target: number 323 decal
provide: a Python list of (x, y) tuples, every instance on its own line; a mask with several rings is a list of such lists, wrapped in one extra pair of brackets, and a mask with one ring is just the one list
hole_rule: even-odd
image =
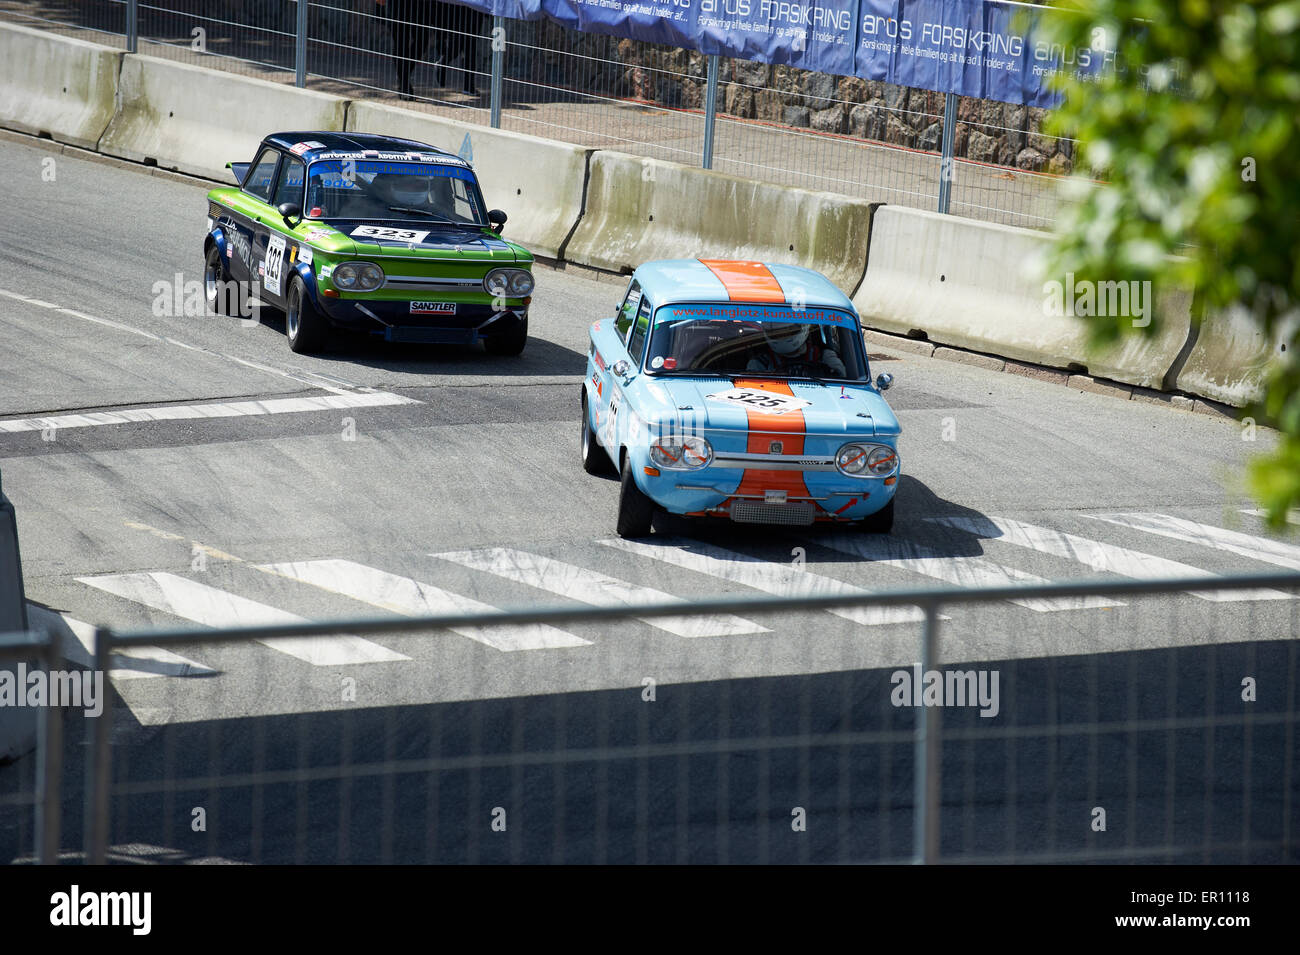
[(360, 226), (349, 234), (354, 237), (365, 237), (385, 239), (406, 242), (421, 242), (429, 235), (429, 231), (420, 231), (372, 226)]
[(723, 401), (742, 404), (747, 407), (773, 414), (781, 414), (797, 410), (809, 406), (813, 402), (792, 396), (760, 390), (732, 389), (706, 396), (710, 400)]

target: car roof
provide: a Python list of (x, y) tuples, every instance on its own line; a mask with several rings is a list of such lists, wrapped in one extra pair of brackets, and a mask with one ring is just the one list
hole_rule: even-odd
[(469, 167), (469, 164), (456, 155), (428, 144), (408, 139), (361, 132), (311, 131), (273, 133), (265, 137), (264, 142), (295, 153), (308, 162), (327, 154), (347, 154), (356, 158), (379, 158), (365, 156), (367, 152), (388, 153), (415, 153), (437, 156), (441, 163)]
[(798, 304), (854, 310), (850, 299), (825, 276), (814, 270), (797, 266), (746, 260), (677, 259), (646, 262), (635, 270), (634, 277), (653, 306), (682, 302), (756, 302), (772, 304)]

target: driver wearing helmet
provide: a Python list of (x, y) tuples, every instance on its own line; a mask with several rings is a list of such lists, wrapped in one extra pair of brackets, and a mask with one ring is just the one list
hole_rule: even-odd
[(801, 323), (778, 323), (762, 322), (761, 326), (767, 347), (764, 351), (752, 358), (747, 365), (747, 371), (776, 372), (797, 376), (802, 375), (843, 378), (847, 376), (845, 366), (836, 351), (812, 339), (812, 325)]
[(371, 191), (373, 195), (388, 206), (434, 212), (429, 180), (426, 176), (391, 173), (381, 173), (374, 176), (371, 186)]

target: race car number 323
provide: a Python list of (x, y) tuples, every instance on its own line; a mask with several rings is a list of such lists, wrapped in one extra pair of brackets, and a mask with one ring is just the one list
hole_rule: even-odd
[(285, 238), (279, 234), (269, 237), (264, 264), (264, 285), (267, 291), (276, 295), (281, 295), (282, 271), (286, 242)]
[(740, 404), (752, 409), (774, 414), (781, 414), (797, 410), (812, 404), (812, 402), (792, 396), (762, 390), (733, 389), (709, 395), (708, 399)]
[(359, 226), (349, 234), (354, 237), (365, 237), (376, 238), (407, 242), (421, 242), (429, 235), (429, 231), (420, 231), (372, 226)]

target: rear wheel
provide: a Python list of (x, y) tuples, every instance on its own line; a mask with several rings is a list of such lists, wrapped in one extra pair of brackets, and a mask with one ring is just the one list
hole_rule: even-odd
[(295, 276), (291, 282), (285, 311), (286, 321), (286, 332), (291, 350), (297, 353), (309, 354), (321, 350), (328, 339), (328, 326), (325, 319), (318, 312), (307, 294), (301, 278)]
[(491, 336), (484, 339), (484, 345), (487, 352), (491, 354), (505, 356), (518, 356), (524, 349), (527, 341), (528, 327), (526, 318), (517, 323), (515, 330)]
[(895, 498), (891, 498), (885, 507), (863, 519), (860, 523), (860, 528), (864, 531), (871, 533), (879, 533), (886, 534), (891, 532), (894, 520)]
[(655, 509), (654, 502), (639, 489), (633, 476), (631, 463), (624, 458), (622, 470), (618, 517), (616, 530), (619, 536), (626, 539), (650, 536)]
[(613, 464), (601, 445), (590, 425), (589, 408), (585, 393), (582, 398), (582, 411), (580, 449), (583, 468), (589, 474), (599, 476), (612, 476), (615, 472)]
[(204, 279), (204, 289), (207, 308), (212, 313), (218, 315), (242, 315), (243, 311), (238, 284), (232, 281), (225, 267), (220, 249), (214, 242), (208, 250), (205, 258)]

